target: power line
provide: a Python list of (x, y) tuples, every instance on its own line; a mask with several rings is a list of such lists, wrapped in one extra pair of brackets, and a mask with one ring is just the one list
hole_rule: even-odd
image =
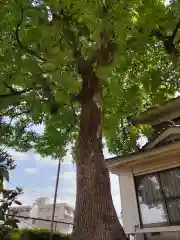
[(37, 229), (35, 228), (38, 228), (33, 225), (29, 223), (23, 219), (19, 221), (21, 222), (19, 223), (23, 223), (23, 222), (30, 226), (31, 227)]
[[(49, 222), (51, 222), (51, 220), (47, 219), (32, 217), (22, 216), (10, 214), (5, 214), (12, 217), (13, 217), (25, 219), (39, 220)], [(59, 223), (71, 225), (75, 225), (73, 223), (61, 221), (54, 220), (55, 223)]]

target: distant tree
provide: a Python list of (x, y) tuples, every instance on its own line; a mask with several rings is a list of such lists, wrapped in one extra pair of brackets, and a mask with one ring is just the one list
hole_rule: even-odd
[[(108, 171), (103, 154), (102, 137), (106, 139), (108, 147), (111, 152), (120, 154), (133, 152), (136, 147), (136, 134), (141, 133), (146, 133), (149, 129), (145, 127), (132, 128), (127, 121), (128, 116), (144, 110), (149, 106), (161, 103), (174, 95), (179, 89), (179, 13), (180, 5), (179, 0), (169, 5), (165, 5), (163, 0), (130, 0), (126, 1), (110, 0), (61, 0), (8, 0), (1, 2), (0, 13), (0, 89), (1, 139), (2, 143), (20, 150), (35, 148), (40, 154), (55, 157), (61, 157), (66, 152), (68, 143), (75, 145), (75, 149), (77, 172), (77, 192), (73, 236), (73, 240), (122, 240), (127, 239), (120, 224), (112, 200)], [(39, 135), (33, 130), (32, 125), (39, 125), (44, 124), (45, 131)]]
[(4, 188), (4, 180), (9, 181), (9, 171), (10, 171), (15, 168), (15, 163), (11, 156), (4, 150), (0, 147), (0, 239), (6, 239), (6, 238), (9, 233), (9, 229), (14, 228), (18, 228), (18, 225), (19, 221), (16, 217), (14, 212), (14, 216), (9, 216), (9, 209), (13, 203), (20, 205), (22, 204), (17, 200), (17, 198), (21, 193), (22, 195), (22, 189), (18, 188), (14, 190), (9, 190)]

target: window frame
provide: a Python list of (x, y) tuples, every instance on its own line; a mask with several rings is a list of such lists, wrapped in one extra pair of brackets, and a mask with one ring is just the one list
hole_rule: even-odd
[[(140, 221), (140, 227), (143, 228), (163, 227), (166, 226), (180, 226), (180, 218), (178, 221), (174, 222), (173, 223), (170, 219), (170, 216), (168, 208), (168, 202), (175, 200), (180, 200), (180, 195), (167, 197), (164, 192), (161, 179), (160, 177), (160, 173), (167, 172), (177, 169), (180, 169), (180, 166), (173, 168), (171, 168), (159, 171), (155, 171), (150, 173), (139, 175), (133, 175), (134, 181), (135, 191), (136, 195), (136, 199), (138, 208), (138, 212)], [(159, 223), (143, 224), (142, 218), (140, 205), (138, 195), (138, 188), (136, 180), (137, 177), (142, 177), (142, 178), (146, 176), (150, 176), (152, 175), (157, 176), (158, 183), (160, 187), (160, 191), (162, 196), (162, 199), (157, 200), (164, 205), (164, 210), (166, 214), (167, 218), (167, 222)]]

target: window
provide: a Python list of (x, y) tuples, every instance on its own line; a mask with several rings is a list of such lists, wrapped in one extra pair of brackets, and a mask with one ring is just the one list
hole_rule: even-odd
[(71, 215), (72, 213), (72, 211), (68, 208), (66, 206), (65, 210), (65, 214)]
[(36, 219), (33, 219), (32, 222), (33, 226), (36, 222)]
[(135, 181), (140, 215), (141, 219), (142, 227), (164, 226), (167, 225), (180, 225), (180, 168), (176, 168), (168, 170), (154, 173), (153, 174), (143, 175), (135, 177)]

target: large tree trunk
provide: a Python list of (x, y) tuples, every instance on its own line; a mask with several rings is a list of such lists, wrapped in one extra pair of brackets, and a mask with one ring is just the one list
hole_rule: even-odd
[(72, 239), (75, 240), (125, 240), (126, 237), (118, 219), (113, 203), (111, 194), (109, 174), (105, 162), (102, 149), (102, 109), (97, 100), (101, 94), (101, 90), (98, 78), (97, 78), (94, 73), (84, 79), (83, 80), (83, 85), (80, 100), (81, 106), (80, 127), (80, 131), (77, 149), (77, 189), (76, 206), (73, 232)]

